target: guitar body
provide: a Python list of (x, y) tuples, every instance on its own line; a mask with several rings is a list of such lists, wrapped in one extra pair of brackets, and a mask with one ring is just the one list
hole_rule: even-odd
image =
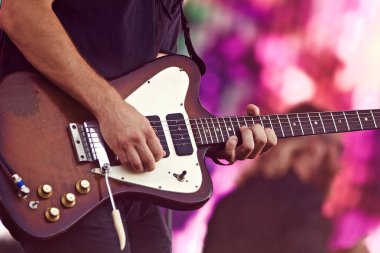
[[(0, 152), (17, 173), (21, 176), (31, 191), (25, 200), (17, 196), (18, 190), (8, 172), (0, 167), (0, 204), (2, 209), (15, 223), (22, 230), (33, 237), (48, 238), (63, 232), (82, 218), (101, 203), (109, 198), (104, 177), (93, 170), (99, 167), (98, 161), (78, 163), (68, 129), (69, 123), (81, 123), (96, 120), (86, 109), (54, 85), (42, 77), (32, 73), (15, 73), (4, 78), (0, 85)], [(212, 191), (212, 184), (204, 162), (206, 146), (196, 146), (190, 127), (188, 127), (194, 152), (189, 155), (177, 155), (174, 149), (169, 131), (165, 131), (170, 153), (168, 157), (162, 159), (153, 172), (135, 174), (120, 166), (111, 167), (117, 179), (109, 179), (115, 197), (148, 200), (163, 206), (175, 209), (193, 209), (201, 207), (210, 198)], [(168, 56), (156, 60), (129, 74), (111, 82), (122, 96), (145, 116), (156, 115), (164, 122), (168, 114), (181, 113), (185, 119), (196, 117), (211, 117), (209, 113), (202, 108), (198, 98), (200, 75), (197, 67), (188, 57), (178, 56)], [(57, 207), (60, 211), (60, 220), (53, 222), (48, 221), (45, 217), (45, 210), (50, 207)], [(61, 202), (61, 196), (66, 193), (73, 193), (76, 198), (76, 205), (70, 208), (64, 207)], [(37, 193), (38, 187), (45, 184), (52, 185), (53, 193), (49, 199), (43, 199)], [(91, 188), (89, 193), (84, 195), (76, 191), (76, 182), (83, 179), (90, 182)], [(181, 182), (174, 177), (172, 173), (180, 173), (187, 170), (186, 180)], [(30, 201), (39, 201), (38, 206), (35, 210), (29, 206)], [(115, 164), (115, 159), (110, 157), (111, 162)]]

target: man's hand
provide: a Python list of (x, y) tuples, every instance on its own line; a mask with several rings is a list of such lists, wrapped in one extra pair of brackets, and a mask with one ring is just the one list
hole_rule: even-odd
[(135, 109), (135, 108), (121, 100), (121, 103), (119, 103), (115, 106), (110, 107), (111, 113), (104, 109), (103, 113), (97, 116), (102, 134), (106, 142), (119, 159), (121, 163), (136, 172), (150, 171), (155, 168), (155, 162), (159, 161), (165, 154), (161, 145), (149, 121)]
[[(240, 145), (238, 145), (238, 138), (235, 136), (231, 136), (228, 140), (223, 151), (216, 152), (212, 152), (211, 156), (218, 158), (224, 159), (232, 163), (233, 163), (237, 160), (253, 159), (258, 155), (267, 153), (271, 148), (277, 144), (277, 138), (273, 130), (269, 128), (263, 128), (260, 124), (256, 124), (250, 127), (241, 127), (240, 130), (242, 139)], [(247, 111), (248, 115), (252, 116), (256, 116), (260, 114), (259, 108), (252, 104), (247, 105)]]

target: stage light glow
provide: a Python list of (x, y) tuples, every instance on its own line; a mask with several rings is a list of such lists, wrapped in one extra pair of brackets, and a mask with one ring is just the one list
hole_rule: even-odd
[(274, 93), (279, 94), (280, 98), (288, 105), (294, 105), (298, 103), (304, 102), (312, 99), (316, 92), (314, 81), (303, 71), (296, 66), (289, 66), (281, 73), (274, 71), (262, 71), (262, 80), (265, 85)]
[(376, 108), (380, 108), (380, 97), (377, 89), (376, 89), (369, 87), (357, 87), (353, 92), (352, 96), (352, 100), (353, 108), (360, 109)]
[(284, 71), (283, 84), (280, 93), (284, 101), (288, 102), (291, 105), (307, 101), (313, 97), (315, 93), (315, 89), (314, 82), (307, 74), (298, 68), (294, 66), (290, 66)]

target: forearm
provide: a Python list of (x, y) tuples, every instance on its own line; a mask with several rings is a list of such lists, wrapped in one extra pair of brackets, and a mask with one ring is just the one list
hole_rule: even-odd
[[(50, 1), (16, 0), (7, 0), (4, 4), (2, 12), (0, 15), (0, 28), (5, 31), (11, 39), (32, 65), (54, 83), (64, 90), (94, 113), (96, 117), (109, 113), (107, 108), (113, 108), (112, 103), (119, 103), (121, 99), (118, 93), (100, 76), (91, 68), (78, 52), (52, 9)], [(103, 105), (111, 103), (110, 107)]]

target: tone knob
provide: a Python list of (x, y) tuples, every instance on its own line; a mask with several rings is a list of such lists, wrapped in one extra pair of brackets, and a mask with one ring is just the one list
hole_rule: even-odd
[(76, 186), (76, 190), (81, 194), (87, 194), (90, 190), (90, 182), (87, 180), (79, 180), (78, 182), (77, 180)]
[(61, 198), (61, 203), (66, 207), (73, 207), (76, 203), (76, 198), (74, 194), (72, 193), (68, 193), (64, 194)]
[(45, 210), (45, 217), (48, 221), (53, 222), (57, 221), (60, 217), (60, 212), (58, 208), (52, 207), (50, 207)]
[(52, 187), (50, 185), (46, 184), (42, 185), (41, 184), (38, 188), (38, 195), (42, 198), (47, 199), (51, 197), (53, 192)]

